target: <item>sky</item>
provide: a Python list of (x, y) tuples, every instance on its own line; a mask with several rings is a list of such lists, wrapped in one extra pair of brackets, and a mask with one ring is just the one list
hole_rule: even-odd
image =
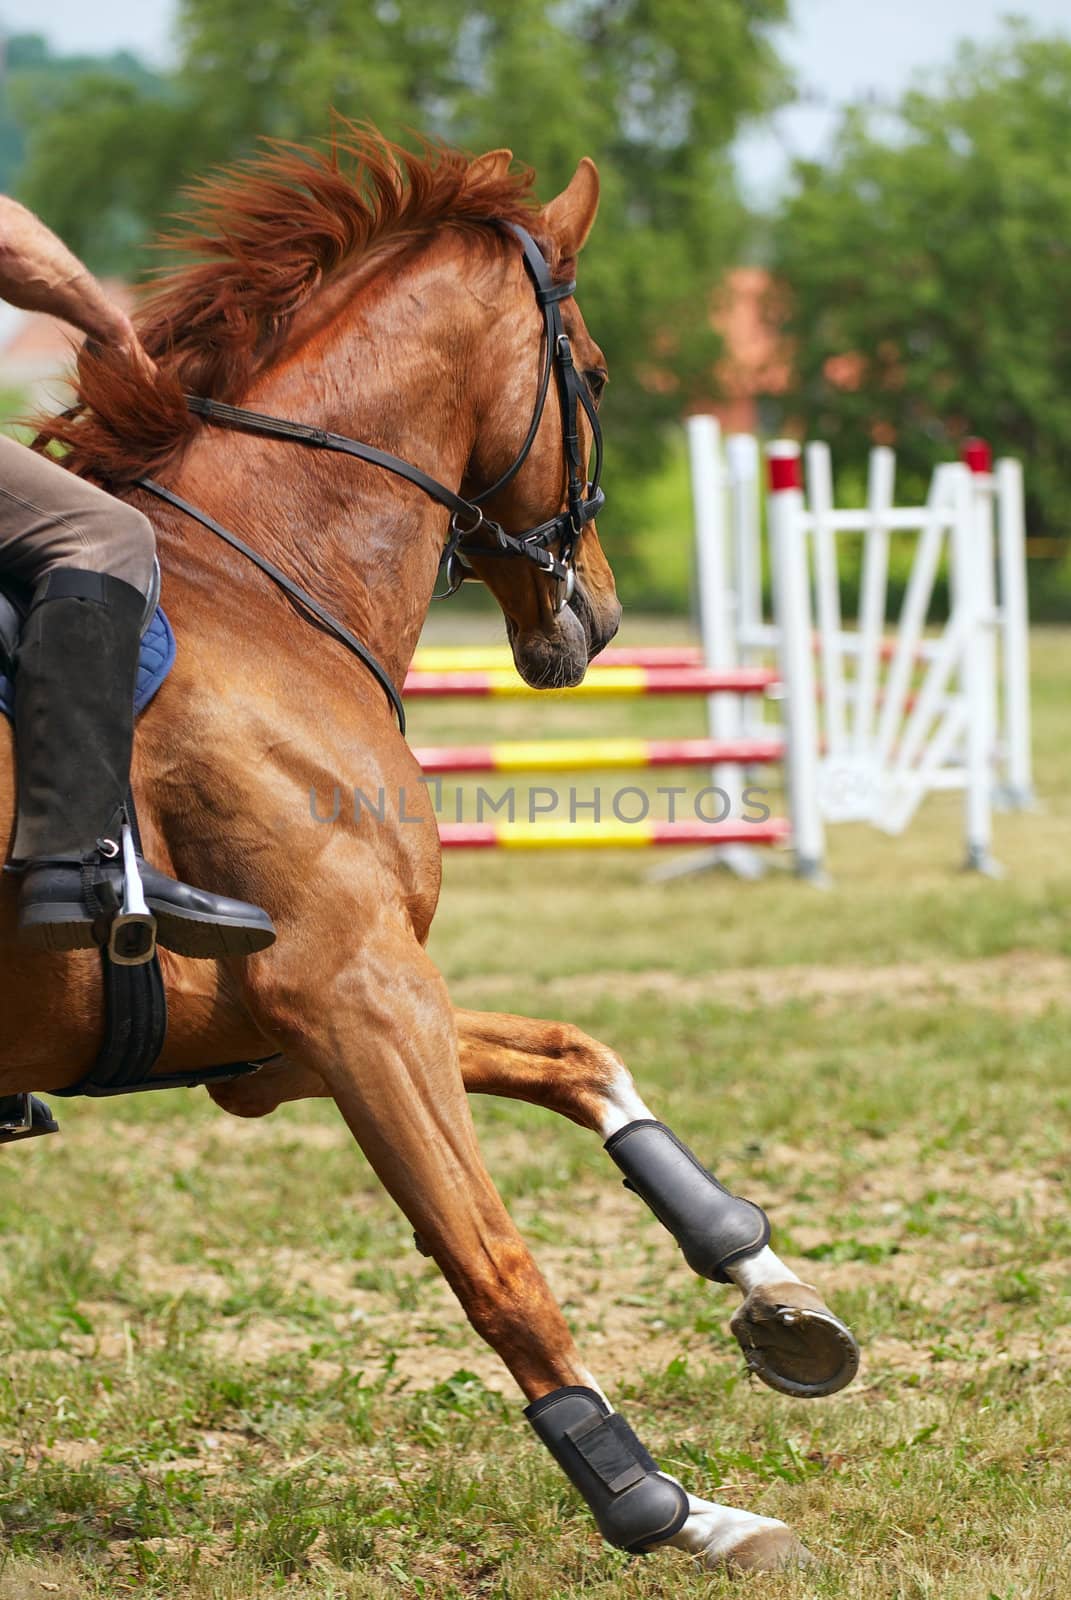
[[(806, 103), (784, 109), (762, 130), (740, 138), (737, 158), (747, 198), (755, 204), (772, 197), (783, 184), (791, 157), (820, 155), (836, 122), (838, 105), (866, 96), (889, 101), (951, 58), (957, 42), (966, 37), (982, 43), (998, 32), (1001, 18), (1012, 10), (1037, 27), (1071, 35), (1071, 0), (939, 0), (793, 0), (793, 23), (777, 38), (780, 51), (796, 75)], [(49, 0), (47, 7), (25, 0), (0, 0), (0, 27), (9, 32), (42, 31), (55, 48), (70, 51), (107, 51), (126, 47), (158, 66), (174, 58), (173, 27), (178, 0)]]

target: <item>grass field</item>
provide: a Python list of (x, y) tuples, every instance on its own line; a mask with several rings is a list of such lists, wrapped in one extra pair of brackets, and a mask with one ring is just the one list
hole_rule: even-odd
[[(1068, 1202), (1071, 752), (1067, 717), (1071, 632), (1039, 632), (1034, 653), (1039, 814), (997, 819), (1000, 883), (960, 875), (959, 801), (935, 799), (900, 841), (847, 827), (832, 834), (833, 888), (820, 894), (777, 872), (755, 886), (712, 875), (658, 886), (647, 881), (652, 853), (452, 857), (433, 947), (460, 1004), (570, 1018), (621, 1049), (650, 1102), (726, 1180), (770, 1209), (779, 1250), (853, 1323), (865, 1350), (858, 1383), (830, 1401), (796, 1403), (750, 1386), (727, 1325), (735, 1294), (692, 1279), (669, 1238), (626, 1191), (592, 1135), (517, 1104), (483, 1101), (474, 1106), (490, 1167), (567, 1311), (587, 1360), (649, 1445), (696, 1492), (789, 1520), (824, 1561), (814, 1572), (752, 1580), (763, 1599), (1057, 1600), (1071, 1593), (1071, 1231)], [(63, 1136), (0, 1154), (3, 1385), (0, 1598), (154, 1595), (170, 1600), (485, 1596), (513, 1600), (721, 1595), (739, 1588), (669, 1553), (635, 1562), (599, 1545), (586, 1510), (530, 1435), (508, 1377), (473, 1335), (326, 1102), (284, 1108), (260, 1124), (234, 1121), (195, 1092), (62, 1107)], [(575, 706), (413, 707), (413, 742), (565, 731), (697, 733), (697, 707), (639, 701), (578, 714)], [(624, 637), (643, 643), (658, 631), (634, 620)]]

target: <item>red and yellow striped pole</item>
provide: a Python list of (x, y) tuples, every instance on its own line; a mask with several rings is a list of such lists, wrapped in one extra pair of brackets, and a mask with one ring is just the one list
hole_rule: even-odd
[(474, 773), (563, 772), (601, 771), (683, 767), (707, 767), (728, 761), (746, 766), (780, 762), (785, 750), (780, 738), (749, 738), (727, 741), (708, 739), (648, 740), (636, 738), (597, 738), (511, 742), (483, 745), (415, 748), (413, 753), (425, 772), (432, 775)]
[[(437, 673), (460, 671), (468, 672), (501, 669), (514, 670), (513, 656), (507, 645), (489, 645), (485, 646), (421, 646), (416, 652), (412, 665), (414, 671)], [(701, 667), (703, 663), (701, 648), (693, 645), (665, 645), (667, 646), (611, 647), (599, 654), (592, 664), (595, 668), (678, 668)]]
[(443, 848), (489, 848), (511, 850), (590, 848), (628, 849), (670, 845), (715, 846), (735, 844), (786, 845), (792, 833), (787, 819), (775, 818), (761, 822), (731, 821), (710, 824), (698, 820), (666, 821), (649, 820), (633, 824), (552, 822), (534, 823), (440, 823), (439, 831)]
[(443, 672), (409, 671), (403, 691), (408, 698), (431, 697), (499, 697), (508, 698), (547, 697), (596, 698), (665, 695), (704, 695), (723, 692), (762, 694), (778, 682), (778, 673), (767, 668), (746, 668), (723, 671), (695, 668), (665, 668), (631, 667), (590, 668), (583, 682), (570, 689), (536, 689), (524, 683), (512, 668)]

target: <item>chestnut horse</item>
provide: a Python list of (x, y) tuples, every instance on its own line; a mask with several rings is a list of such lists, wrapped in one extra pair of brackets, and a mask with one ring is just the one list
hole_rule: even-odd
[[(658, 1470), (605, 1400), (488, 1175), (478, 1149), (465, 1091), (514, 1096), (557, 1111), (608, 1139), (617, 1164), (631, 1170), (614, 1136), (650, 1133), (660, 1153), (682, 1151), (674, 1176), (632, 1180), (696, 1260), (705, 1252), (703, 1215), (689, 1213), (689, 1193), (710, 1202), (711, 1229), (746, 1224), (748, 1239), (712, 1239), (708, 1275), (737, 1285), (745, 1297), (733, 1323), (750, 1365), (771, 1385), (799, 1395), (831, 1392), (855, 1373), (854, 1346), (846, 1329), (770, 1250), (757, 1208), (731, 1198), (650, 1115), (620, 1058), (567, 1024), (456, 1010), (424, 948), (441, 884), (437, 826), (419, 770), (376, 679), (248, 562), (179, 510), (161, 506), (136, 485), (146, 473), (225, 524), (342, 618), (400, 685), (418, 640), (448, 533), (449, 513), (412, 484), (368, 464), (213, 425), (189, 413), (188, 392), (345, 433), (402, 457), (464, 495), (496, 483), (522, 447), (544, 359), (543, 322), (511, 223), (537, 239), (556, 283), (570, 280), (598, 209), (598, 173), (585, 159), (566, 189), (540, 209), (503, 150), (470, 161), (448, 150), (408, 156), (370, 135), (356, 136), (340, 155), (277, 148), (201, 187), (187, 246), (199, 259), (171, 274), (148, 299), (139, 326), (161, 374), (151, 387), (98, 353), (82, 352), (77, 409), (44, 430), (69, 448), (67, 464), (139, 503), (157, 526), (166, 605), (181, 646), (171, 677), (138, 726), (133, 779), (148, 856), (163, 868), (268, 908), (279, 932), (275, 946), (245, 961), (195, 962), (161, 952), (171, 1018), (160, 1074), (279, 1054), (260, 1074), (212, 1088), (217, 1103), (238, 1116), (262, 1115), (284, 1100), (327, 1094), (483, 1337), (503, 1359), (531, 1406), (532, 1424), (588, 1498), (604, 1532), (627, 1549), (675, 1545), (711, 1565), (768, 1568), (806, 1555), (785, 1524), (692, 1497)], [(69, 1087), (92, 1065), (102, 1028), (99, 962), (90, 953), (24, 954), (14, 945), (15, 893), (0, 880), (0, 1093)], [(573, 684), (617, 629), (620, 605), (593, 525), (576, 545), (576, 591), (563, 609), (561, 583), (528, 562), (468, 556), (502, 607), (518, 670), (532, 684)], [(486, 506), (505, 528), (524, 529), (559, 514), (565, 499), (561, 402), (554, 383), (526, 463)], [(596, 397), (605, 363), (570, 294), (559, 299), (577, 370)], [(314, 821), (309, 800), (340, 785), (392, 798), (383, 815), (342, 811), (331, 827)], [(591, 1413), (563, 1445), (545, 1401), (559, 1393)], [(654, 1531), (634, 1511), (648, 1491), (677, 1496), (680, 1509)], [(0, 757), (0, 828), (13, 817), (13, 752), (6, 731)]]

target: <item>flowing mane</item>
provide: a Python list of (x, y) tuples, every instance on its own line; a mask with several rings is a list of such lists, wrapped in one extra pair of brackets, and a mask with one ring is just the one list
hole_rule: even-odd
[(67, 414), (38, 416), (36, 449), (56, 444), (67, 448), (66, 465), (117, 490), (168, 465), (200, 426), (184, 405), (185, 392), (236, 402), (278, 348), (294, 316), (333, 274), (382, 244), (408, 241), (444, 224), (470, 226), (498, 218), (531, 224), (536, 210), (531, 169), (491, 172), (457, 151), (428, 142), (416, 156), (371, 130), (347, 124), (324, 150), (266, 140), (258, 154), (190, 187), (190, 208), (175, 231), (159, 238), (158, 247), (192, 257), (190, 264), (161, 273), (135, 319), (140, 336), (161, 371), (158, 383), (148, 384), (106, 352), (81, 350), (77, 363), (75, 403)]

